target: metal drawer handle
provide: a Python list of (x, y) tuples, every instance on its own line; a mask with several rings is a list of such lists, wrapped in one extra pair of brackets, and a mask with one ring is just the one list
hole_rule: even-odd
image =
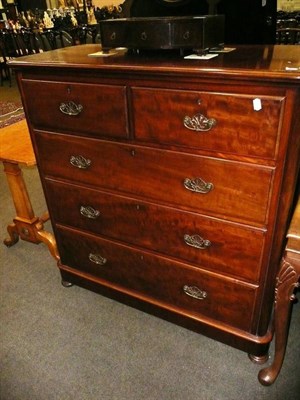
[(191, 117), (187, 116), (184, 117), (183, 122), (184, 126), (188, 129), (199, 132), (202, 132), (209, 131), (216, 125), (217, 121), (213, 118), (210, 119), (199, 113)]
[(74, 103), (76, 102), (70, 101), (66, 103), (61, 103), (59, 107), (60, 111), (64, 114), (71, 116), (76, 116), (80, 114), (83, 110), (83, 106), (80, 104), (78, 104)]
[(204, 291), (195, 286), (192, 286), (184, 285), (183, 290), (185, 294), (196, 299), (200, 300), (204, 300), (208, 296), (207, 292)]
[(70, 164), (80, 169), (85, 169), (89, 168), (91, 164), (91, 160), (87, 159), (81, 155), (75, 156), (74, 155), (70, 157)]
[(184, 236), (184, 240), (186, 244), (192, 247), (199, 249), (206, 249), (211, 246), (211, 242), (208, 240), (203, 239), (201, 236), (197, 235), (191, 235), (185, 234)]
[(191, 178), (186, 178), (184, 181), (184, 187), (188, 190), (192, 191), (193, 192), (205, 194), (210, 192), (214, 187), (214, 186), (212, 183), (206, 182), (202, 179), (198, 177), (197, 178), (189, 179)]
[(98, 254), (90, 253), (89, 256), (89, 260), (94, 263), (98, 265), (105, 265), (107, 261), (107, 259)]
[(89, 219), (97, 219), (100, 215), (100, 211), (99, 211), (91, 206), (80, 206), (80, 214), (85, 217)]

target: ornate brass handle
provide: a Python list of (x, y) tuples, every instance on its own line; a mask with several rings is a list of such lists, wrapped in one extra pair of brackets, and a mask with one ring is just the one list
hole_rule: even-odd
[(75, 157), (74, 155), (70, 157), (70, 164), (80, 169), (85, 169), (89, 168), (91, 164), (91, 160), (88, 159), (80, 155), (76, 156)]
[(94, 263), (98, 265), (105, 265), (107, 261), (107, 259), (98, 254), (90, 253), (89, 256), (89, 260)]
[(91, 219), (96, 219), (100, 216), (100, 212), (96, 209), (95, 209), (91, 206), (80, 206), (80, 214), (85, 217)]
[(64, 103), (60, 103), (59, 110), (64, 114), (71, 116), (76, 116), (80, 114), (83, 110), (83, 106), (80, 104), (76, 104), (75, 102), (71, 101)]
[(192, 191), (193, 192), (205, 194), (210, 192), (214, 187), (214, 186), (212, 183), (206, 182), (202, 179), (198, 177), (197, 178), (189, 179), (191, 178), (186, 178), (184, 181), (184, 187), (188, 190)]
[(217, 121), (213, 118), (208, 118), (203, 115), (199, 113), (191, 117), (187, 116), (184, 117), (183, 122), (184, 126), (188, 129), (199, 132), (202, 132), (209, 131), (216, 125)]
[(191, 235), (185, 234), (184, 236), (184, 240), (186, 244), (192, 247), (194, 247), (198, 249), (206, 249), (211, 246), (211, 242), (208, 240), (203, 239), (200, 235)]
[(207, 292), (204, 291), (195, 286), (184, 285), (183, 290), (185, 294), (196, 299), (200, 300), (204, 300), (208, 296)]

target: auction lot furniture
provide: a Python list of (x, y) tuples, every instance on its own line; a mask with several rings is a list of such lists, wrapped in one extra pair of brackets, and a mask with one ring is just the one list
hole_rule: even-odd
[(109, 296), (245, 351), (257, 362), (266, 362), (272, 335), (272, 314), (276, 281), (285, 244), (285, 240), (293, 209), (299, 165), (300, 119), (300, 49), (295, 46), (242, 46), (211, 59), (184, 59), (176, 52), (131, 54), (121, 51), (107, 57), (89, 57), (101, 49), (96, 45), (82, 45), (21, 58), (12, 63), (17, 75), (60, 256), (58, 264), (64, 284), (73, 283)]
[(45, 231), (43, 225), (49, 218), (48, 211), (41, 217), (35, 216), (21, 169), (19, 165), (23, 165), (29, 167), (35, 166), (36, 162), (27, 125), (26, 120), (21, 121), (0, 129), (0, 161), (2, 161), (16, 211), (16, 216), (11, 224), (7, 228), (10, 237), (4, 240), (4, 244), (9, 247), (18, 242), (19, 238), (36, 244), (42, 242), (47, 245), (52, 256), (57, 260), (59, 259), (56, 243), (52, 233)]

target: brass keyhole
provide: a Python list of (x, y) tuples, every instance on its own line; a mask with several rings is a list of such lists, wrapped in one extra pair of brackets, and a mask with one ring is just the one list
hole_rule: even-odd
[(188, 31), (186, 31), (183, 36), (184, 41), (185, 40), (188, 40), (190, 36), (190, 32)]
[(141, 38), (143, 41), (147, 40), (147, 36), (146, 32), (142, 32), (141, 34)]

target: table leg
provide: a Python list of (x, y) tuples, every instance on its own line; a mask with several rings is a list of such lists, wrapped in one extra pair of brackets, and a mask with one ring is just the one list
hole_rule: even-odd
[(294, 295), (295, 288), (299, 286), (300, 264), (299, 259), (293, 260), (284, 257), (281, 263), (281, 267), (277, 279), (275, 294), (274, 323), (275, 325), (275, 353), (273, 363), (259, 372), (258, 378), (261, 384), (268, 386), (274, 383), (281, 369), (285, 354), (288, 336), (290, 317), (291, 316), (292, 302), (295, 298), (295, 293)]
[(44, 230), (43, 222), (44, 222), (50, 217), (46, 214), (40, 218), (35, 216), (23, 177), (22, 172), (18, 164), (5, 161), (3, 161), (4, 169), (16, 211), (16, 216), (13, 220), (12, 224), (8, 225), (7, 230), (10, 237), (4, 240), (4, 244), (9, 247), (18, 242), (19, 238), (34, 243), (45, 243), (48, 247), (50, 252), (55, 259), (59, 261), (59, 257), (55, 239), (51, 233)]

